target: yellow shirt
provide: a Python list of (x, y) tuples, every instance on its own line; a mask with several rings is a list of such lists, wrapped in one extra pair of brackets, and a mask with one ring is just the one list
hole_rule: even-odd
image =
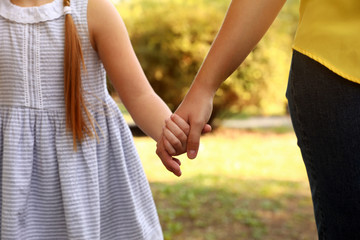
[(355, 82), (360, 83), (360, 0), (301, 0), (300, 9), (300, 20), (297, 32), (295, 38), (293, 48), (317, 61), (341, 76)]

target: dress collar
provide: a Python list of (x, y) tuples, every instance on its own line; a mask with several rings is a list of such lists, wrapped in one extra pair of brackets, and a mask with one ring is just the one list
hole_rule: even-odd
[(63, 0), (55, 0), (52, 2), (36, 7), (21, 7), (14, 4), (9, 1), (11, 0), (0, 0), (0, 16), (1, 16), (9, 20), (14, 22), (27, 24), (36, 23), (52, 20), (56, 19), (64, 15), (63, 4)]

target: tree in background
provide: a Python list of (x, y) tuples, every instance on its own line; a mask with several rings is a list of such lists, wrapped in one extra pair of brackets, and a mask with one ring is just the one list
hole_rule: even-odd
[[(118, 2), (117, 7), (127, 26), (134, 49), (153, 88), (168, 105), (171, 110), (175, 110), (187, 91), (195, 75), (208, 51), (215, 36), (220, 27), (230, 1), (210, 0), (126, 0)], [(252, 52), (239, 69), (224, 82), (216, 95), (214, 102), (214, 117), (226, 113), (233, 113), (240, 112), (248, 114), (281, 114), (285, 112), (286, 101), (284, 96), (286, 87), (291, 51), (291, 44), (297, 22), (297, 1), (289, 0), (280, 15), (264, 38)]]

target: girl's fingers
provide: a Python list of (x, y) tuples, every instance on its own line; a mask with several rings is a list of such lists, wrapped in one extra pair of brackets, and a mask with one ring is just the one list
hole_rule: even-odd
[(169, 154), (174, 155), (178, 155), (184, 153), (186, 150), (186, 142), (187, 138), (185, 136), (181, 142), (168, 128), (164, 128), (163, 133), (166, 141), (164, 141), (164, 143), (165, 147)]
[[(171, 119), (186, 135), (187, 136), (188, 136), (190, 132), (190, 125), (182, 118), (178, 115), (177, 114), (173, 114), (171, 115)], [(203, 134), (211, 132), (212, 129), (211, 125), (207, 124), (206, 123), (203, 129), (202, 132)]]
[(171, 117), (170, 117), (173, 122), (183, 131), (186, 136), (188, 136), (188, 135), (190, 131), (190, 125), (182, 118), (176, 114), (172, 114)]
[(172, 160), (176, 162), (180, 167), (181, 165), (181, 161), (179, 159), (172, 157)]
[[(164, 128), (171, 132), (173, 137), (176, 138), (179, 142), (180, 140), (181, 145), (184, 146), (186, 145), (187, 137), (186, 133), (171, 119), (168, 119), (165, 121), (166, 127)], [(170, 143), (174, 144), (173, 143), (171, 140), (172, 139), (167, 139), (171, 142)], [(173, 140), (175, 141), (175, 139)]]
[(185, 144), (187, 140), (187, 133), (182, 130), (180, 126), (171, 119), (169, 119), (165, 121), (166, 125), (166, 127), (181, 143)]
[(164, 165), (169, 171), (174, 173), (177, 176), (181, 176), (181, 171), (180, 167), (181, 163), (178, 159), (174, 158), (171, 157), (165, 149), (164, 146), (164, 139), (161, 139), (157, 144), (156, 154), (158, 155)]
[(174, 147), (171, 145), (167, 139), (164, 139), (164, 145), (165, 149), (168, 153), (168, 154), (172, 156), (175, 155), (176, 155), (176, 151)]

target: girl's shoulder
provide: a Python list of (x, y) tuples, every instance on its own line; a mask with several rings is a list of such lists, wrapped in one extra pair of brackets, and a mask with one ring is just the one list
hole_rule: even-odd
[(96, 39), (101, 36), (103, 36), (108, 32), (113, 32), (117, 30), (116, 24), (120, 21), (120, 16), (112, 2), (109, 0), (83, 0), (88, 1), (87, 10), (87, 19), (89, 35), (92, 46), (97, 51), (97, 43)]

